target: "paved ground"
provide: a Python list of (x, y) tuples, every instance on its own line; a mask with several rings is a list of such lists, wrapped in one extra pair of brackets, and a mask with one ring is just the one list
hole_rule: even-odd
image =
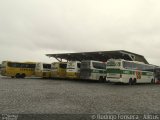
[(55, 80), (33, 79), (12, 79), (8, 78), (0, 77), (0, 113), (74, 113), (79, 114), (88, 113), (92, 114), (96, 113), (113, 114), (119, 114), (136, 113), (140, 114), (145, 113), (143, 114), (150, 113), (160, 113), (160, 85), (142, 84), (133, 86), (123, 85), (118, 85), (105, 83), (101, 83), (92, 81), (84, 81), (62, 80)]

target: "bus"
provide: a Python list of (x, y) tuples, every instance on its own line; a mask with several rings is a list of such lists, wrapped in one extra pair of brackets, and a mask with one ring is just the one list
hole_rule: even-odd
[(54, 78), (66, 78), (66, 74), (67, 62), (55, 62), (51, 64), (51, 77)]
[(2, 61), (1, 75), (4, 76), (6, 76), (14, 78), (14, 77), (17, 78), (22, 78), (34, 76), (35, 72), (35, 63), (33, 62), (20, 62), (6, 61)]
[(154, 66), (149, 64), (146, 64), (141, 62), (133, 61), (129, 61), (121, 59), (111, 59), (107, 61), (107, 75), (106, 80), (112, 82), (129, 83), (127, 84), (132, 85), (138, 83), (154, 83)]
[(81, 62), (77, 61), (70, 61), (68, 62), (67, 63), (67, 67), (66, 74), (66, 78), (73, 79), (79, 79), (80, 70), (80, 66)]
[(39, 62), (37, 64), (36, 62), (35, 73), (36, 78), (37, 77), (46, 78), (50, 78), (51, 76), (51, 64)]
[(86, 60), (81, 62), (80, 73), (80, 79), (94, 80), (105, 81), (106, 79), (106, 63), (99, 61), (90, 60)]

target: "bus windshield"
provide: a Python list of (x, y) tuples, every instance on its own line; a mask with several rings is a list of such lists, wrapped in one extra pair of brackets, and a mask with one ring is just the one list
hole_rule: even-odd
[(67, 69), (74, 69), (76, 64), (74, 63), (76, 62), (68, 62), (67, 65)]
[(71, 69), (80, 68), (80, 63), (74, 62), (70, 61), (72, 62), (68, 62), (67, 65), (67, 69)]
[(97, 69), (106, 69), (106, 64), (104, 63), (93, 62), (93, 67)]
[(121, 62), (117, 61), (108, 61), (107, 64), (107, 66), (121, 66)]
[(86, 62), (82, 62), (81, 65), (81, 69), (90, 69), (90, 62), (88, 61), (84, 61)]
[(59, 67), (63, 69), (66, 69), (67, 68), (67, 64), (61, 64), (63, 63), (59, 64)]
[(43, 64), (43, 68), (47, 69), (51, 69), (51, 64)]
[(5, 62), (4, 60), (1, 65), (1, 68), (5, 68), (7, 64), (6, 60)]

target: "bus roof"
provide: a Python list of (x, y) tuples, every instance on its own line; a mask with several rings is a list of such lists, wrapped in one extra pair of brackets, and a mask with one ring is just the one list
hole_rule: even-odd
[(25, 63), (32, 64), (36, 64), (36, 62), (26, 61), (24, 62), (20, 61), (22, 62), (18, 61), (12, 61), (6, 60), (1, 62), (5, 62), (18, 63)]
[(144, 56), (134, 53), (123, 50), (117, 50), (115, 51), (103, 51), (89, 52), (85, 52), (73, 53), (69, 53), (53, 54), (46, 54), (46, 56), (51, 57), (53, 57), (59, 61), (62, 61), (63, 59), (69, 61), (76, 61), (89, 60), (93, 60), (106, 62), (107, 60), (112, 58), (115, 59), (122, 59), (132, 61), (137, 61), (142, 62), (148, 64), (149, 64), (147, 60), (144, 57)]

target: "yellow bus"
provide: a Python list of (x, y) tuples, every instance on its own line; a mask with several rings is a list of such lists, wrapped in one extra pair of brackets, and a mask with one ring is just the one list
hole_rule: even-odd
[(67, 66), (66, 77), (70, 79), (79, 79), (80, 77), (80, 66), (81, 62), (77, 61), (69, 61), (68, 63), (67, 61)]
[(51, 77), (54, 78), (66, 78), (66, 72), (67, 62), (55, 62), (51, 64)]
[(35, 73), (36, 78), (37, 77), (46, 78), (50, 78), (51, 76), (51, 64), (39, 62), (37, 64), (36, 62)]
[(6, 76), (14, 78), (14, 77), (17, 78), (22, 78), (34, 76), (35, 72), (35, 63), (33, 62), (20, 62), (6, 61), (2, 61), (1, 70), (1, 74), (2, 76)]

